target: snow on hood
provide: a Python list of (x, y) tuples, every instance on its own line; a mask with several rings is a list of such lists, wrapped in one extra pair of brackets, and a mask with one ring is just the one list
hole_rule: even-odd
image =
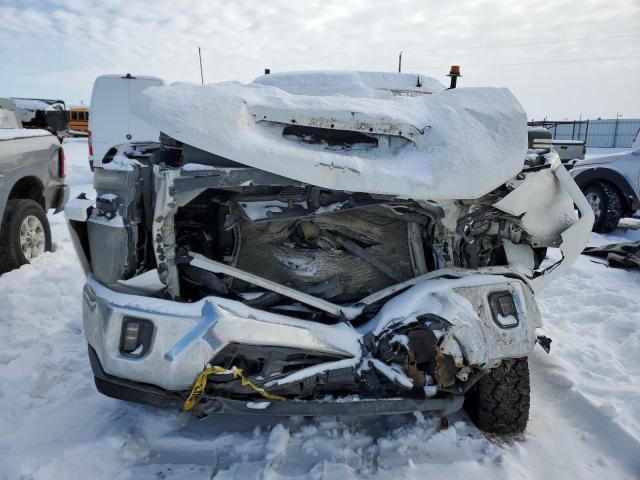
[(0, 128), (0, 140), (9, 140), (23, 138), (27, 138), (45, 136), (53, 136), (50, 132), (40, 129), (9, 128)]
[(427, 94), (442, 91), (446, 88), (436, 79), (418, 74), (378, 72), (330, 71), (306, 71), (304, 72), (289, 72), (264, 75), (255, 79), (252, 83), (274, 86), (291, 94), (317, 96), (344, 95), (352, 97), (381, 98), (388, 98), (398, 95), (414, 95)]
[(30, 99), (12, 98), (16, 106), (21, 109), (34, 111), (38, 110), (47, 111), (60, 111), (65, 109), (62, 101), (47, 101), (36, 99)]
[[(441, 91), (430, 95), (410, 96), (392, 96), (388, 98), (359, 98), (342, 95), (321, 96), (293, 94), (271, 85), (226, 82), (202, 86), (182, 83), (146, 89), (133, 107), (133, 113), (166, 134), (182, 142), (240, 163), (324, 188), (393, 195), (418, 199), (477, 198), (489, 192), (517, 174), (522, 169), (527, 149), (526, 114), (509, 90), (501, 88), (464, 88)], [(291, 124), (296, 118), (340, 124), (363, 124), (404, 129), (404, 138), (411, 130), (413, 141), (395, 136), (392, 141), (371, 149), (329, 150), (290, 140), (282, 135), (283, 125), (264, 121), (277, 117)]]

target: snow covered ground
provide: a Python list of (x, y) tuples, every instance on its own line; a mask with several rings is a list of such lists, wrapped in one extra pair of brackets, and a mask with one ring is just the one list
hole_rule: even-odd
[[(89, 478), (94, 479), (327, 478), (448, 478), (538, 479), (547, 478), (616, 479), (640, 477), (640, 273), (611, 269), (584, 256), (539, 298), (547, 335), (554, 339), (550, 356), (537, 349), (532, 357), (532, 413), (527, 433), (515, 440), (485, 436), (475, 428), (463, 412), (451, 416), (449, 429), (437, 432), (437, 421), (418, 414), (393, 417), (263, 419), (230, 415), (213, 416), (201, 421), (182, 413), (154, 409), (113, 400), (99, 395), (93, 386), (81, 321), (81, 290), (84, 278), (71, 244), (62, 215), (50, 216), (56, 249), (34, 264), (0, 276), (0, 480)], [(84, 138), (65, 141), (72, 194), (91, 190)], [(594, 234), (590, 242), (595, 245), (629, 239), (640, 240), (640, 232), (619, 230), (608, 236)]]

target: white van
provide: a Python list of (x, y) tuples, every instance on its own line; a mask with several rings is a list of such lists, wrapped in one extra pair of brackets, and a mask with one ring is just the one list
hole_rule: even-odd
[(117, 145), (127, 142), (138, 142), (159, 141), (159, 131), (131, 114), (130, 108), (142, 91), (151, 86), (161, 86), (166, 84), (162, 79), (152, 76), (138, 76), (114, 74), (98, 76), (94, 83), (91, 100), (89, 126), (89, 159), (92, 166), (101, 166), (106, 154)]

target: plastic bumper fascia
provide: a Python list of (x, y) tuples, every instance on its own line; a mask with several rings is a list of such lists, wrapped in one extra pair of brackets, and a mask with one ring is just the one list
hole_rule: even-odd
[[(360, 337), (355, 330), (346, 324), (326, 325), (296, 319), (250, 308), (239, 302), (221, 298), (211, 297), (189, 304), (115, 292), (100, 284), (93, 277), (89, 276), (83, 292), (83, 310), (84, 330), (88, 343), (95, 351), (106, 373), (120, 378), (152, 384), (168, 390), (182, 390), (190, 388), (194, 379), (211, 359), (227, 344), (238, 343), (260, 346), (277, 346), (307, 349), (350, 359), (360, 349), (358, 342)], [(150, 347), (143, 357), (131, 357), (120, 352), (121, 324), (126, 317), (144, 318), (154, 322), (154, 331)]]
[[(470, 275), (460, 278), (447, 288), (438, 280), (424, 282), (395, 297), (384, 306), (377, 317), (357, 330), (347, 323), (329, 325), (294, 318), (251, 308), (237, 301), (215, 297), (208, 297), (190, 304), (116, 292), (104, 286), (89, 275), (83, 297), (84, 331), (89, 344), (95, 351), (106, 373), (123, 379), (150, 384), (168, 390), (180, 391), (190, 388), (194, 379), (222, 348), (233, 343), (250, 345), (256, 348), (287, 347), (328, 354), (343, 359), (315, 366), (278, 379), (277, 384), (287, 384), (316, 371), (327, 371), (333, 368), (357, 367), (362, 357), (363, 336), (370, 332), (377, 336), (401, 318), (413, 321), (423, 313), (434, 313), (453, 321), (452, 336), (456, 341), (447, 343), (455, 351), (455, 342), (459, 343), (470, 365), (490, 367), (504, 358), (516, 358), (528, 355), (535, 344), (535, 329), (540, 326), (539, 313), (530, 289), (522, 281), (497, 275)], [(155, 325), (151, 343), (142, 357), (133, 357), (120, 352), (120, 343), (123, 321), (127, 316), (149, 320)], [(492, 320), (487, 298), (492, 291), (512, 291), (522, 321), (514, 328), (502, 329)]]

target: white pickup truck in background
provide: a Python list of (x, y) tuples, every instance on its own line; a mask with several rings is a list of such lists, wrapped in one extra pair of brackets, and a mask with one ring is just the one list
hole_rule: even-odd
[(70, 191), (64, 182), (65, 173), (64, 152), (58, 138), (46, 130), (36, 129), (24, 129), (16, 113), (15, 103), (9, 99), (0, 98), (0, 217), (3, 221), (0, 225), (0, 274), (18, 267), (50, 250), (52, 246), (51, 234), (46, 214), (48, 209), (55, 209), (55, 214), (63, 210)]
[(583, 140), (572, 140), (554, 139), (550, 131), (546, 128), (539, 126), (532, 127), (528, 126), (529, 149), (553, 150), (557, 152), (561, 161), (566, 164), (572, 164), (585, 158), (586, 150), (586, 142)]

